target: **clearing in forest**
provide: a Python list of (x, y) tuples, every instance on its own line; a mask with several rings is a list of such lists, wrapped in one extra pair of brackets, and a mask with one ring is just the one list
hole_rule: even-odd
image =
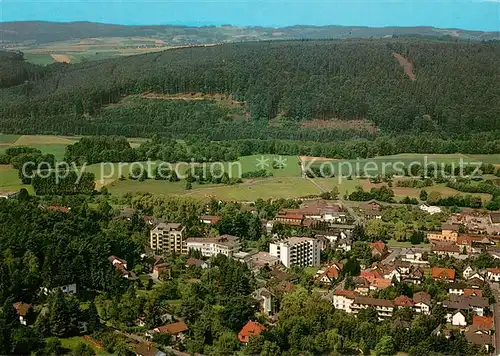
[(412, 81), (416, 81), (416, 77), (413, 71), (413, 65), (410, 61), (399, 54), (393, 51), (393, 55), (399, 63), (404, 69), (405, 73), (409, 76)]
[(60, 54), (51, 54), (51, 56), (56, 62), (69, 63), (72, 61), (68, 55)]

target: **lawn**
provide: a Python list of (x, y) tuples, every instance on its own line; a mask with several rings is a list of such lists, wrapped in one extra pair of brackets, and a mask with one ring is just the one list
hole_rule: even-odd
[(101, 356), (108, 355), (112, 355), (98, 348), (91, 342), (82, 337), (77, 336), (75, 337), (59, 339), (61, 340), (62, 347), (67, 350), (74, 350), (79, 343), (83, 342), (91, 347), (97, 355)]
[(24, 57), (25, 57), (26, 61), (39, 65), (48, 65), (54, 63), (54, 61), (50, 54), (46, 53), (25, 53)]
[(7, 144), (11, 144), (15, 142), (21, 137), (20, 135), (16, 135), (0, 134), (0, 145)]

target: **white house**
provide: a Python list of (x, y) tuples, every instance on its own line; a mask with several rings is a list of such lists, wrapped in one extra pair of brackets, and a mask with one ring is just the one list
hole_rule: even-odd
[(414, 311), (417, 313), (421, 314), (430, 315), (431, 305), (431, 297), (428, 293), (424, 292), (419, 292), (414, 294), (413, 298), (414, 306)]
[(464, 269), (463, 274), (463, 278), (467, 280), (471, 278), (471, 277), (475, 272), (475, 270), (469, 265)]
[(500, 280), (500, 268), (491, 268), (487, 269), (487, 279), (490, 281), (495, 282), (499, 282)]
[(335, 309), (342, 310), (343, 310), (348, 313), (352, 313), (351, 306), (354, 303), (355, 293), (354, 291), (346, 290), (338, 290), (334, 292), (333, 297), (333, 302)]
[(423, 204), (419, 206), (420, 210), (424, 211), (431, 215), (442, 212), (442, 210), (440, 207), (436, 206), (430, 206), (426, 204)]
[(401, 272), (397, 269), (399, 268), (394, 268), (389, 271), (387, 271), (382, 278), (392, 280), (394, 277), (399, 283), (401, 280)]
[(449, 323), (450, 321), (452, 325), (457, 326), (465, 326), (467, 325), (466, 318), (463, 312), (459, 310), (460, 311), (457, 311), (453, 314), (447, 314), (447, 320)]
[(55, 293), (58, 288), (65, 294), (76, 294), (77, 290), (77, 286), (76, 283), (72, 283), (74, 284), (69, 284), (53, 288), (49, 290), (48, 288), (44, 287), (40, 287), (40, 290), (46, 295), (48, 295), (50, 293)]

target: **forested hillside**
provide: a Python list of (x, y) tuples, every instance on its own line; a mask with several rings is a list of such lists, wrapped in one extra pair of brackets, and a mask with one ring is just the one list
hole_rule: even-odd
[[(243, 43), (181, 49), (117, 59), (73, 65), (49, 66), (43, 77), (19, 75), (24, 81), (11, 79), (11, 88), (0, 89), (0, 132), (83, 134), (121, 134), (129, 136), (149, 136), (160, 133), (180, 137), (190, 134), (212, 137), (214, 129), (231, 133), (232, 138), (275, 137), (270, 131), (279, 132), (279, 138), (296, 138), (299, 131), (317, 133), (306, 137), (320, 141), (364, 136), (370, 138), (381, 134), (402, 133), (418, 134), (427, 133), (446, 138), (480, 132), (492, 132), (500, 127), (499, 44), (432, 41), (402, 39), (398, 40), (290, 41)], [(221, 94), (243, 104), (239, 113), (208, 99), (193, 102), (185, 98), (142, 97), (138, 100), (121, 102), (126, 95), (148, 93), (162, 94), (191, 93)], [(379, 133), (328, 127), (332, 119), (344, 120), (367, 120), (379, 128)], [(412, 80), (393, 56), (396, 52), (411, 62), (416, 80)], [(323, 126), (305, 127), (303, 123), (322, 118)]]

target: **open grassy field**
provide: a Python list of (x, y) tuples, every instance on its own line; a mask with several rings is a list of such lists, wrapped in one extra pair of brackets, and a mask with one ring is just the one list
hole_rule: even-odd
[(73, 351), (79, 343), (83, 342), (84, 343), (90, 346), (98, 356), (104, 356), (111, 355), (103, 350), (98, 348), (91, 342), (82, 337), (78, 336), (74, 337), (66, 338), (59, 339), (61, 340), (62, 347), (67, 350)]
[(56, 62), (78, 63), (84, 61), (105, 59), (120, 56), (132, 55), (158, 51), (173, 48), (173, 46), (166, 45), (161, 39), (141, 37), (105, 37), (101, 38), (95, 38), (79, 39), (48, 43), (44, 44), (22, 44), (15, 48), (25, 53), (26, 60), (39, 65), (47, 65)]
[(148, 192), (155, 194), (189, 196), (203, 199), (212, 198), (224, 200), (253, 201), (259, 198), (267, 199), (272, 198), (292, 198), (322, 193), (315, 185), (308, 180), (298, 177), (272, 177), (262, 179), (248, 180), (241, 184), (233, 185), (200, 185), (194, 184), (192, 190), (185, 190), (185, 182), (183, 181), (173, 183), (161, 181), (152, 180), (141, 182), (126, 180), (122, 181), (116, 180), (107, 186), (110, 193), (119, 195), (127, 193)]

